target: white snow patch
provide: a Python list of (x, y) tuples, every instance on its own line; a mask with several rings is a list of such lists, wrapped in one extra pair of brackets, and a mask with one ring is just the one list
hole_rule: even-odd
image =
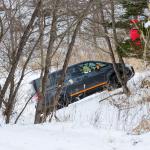
[(133, 136), (125, 134), (126, 133), (111, 130), (107, 130), (97, 129), (90, 126), (75, 126), (71, 123), (50, 123), (52, 124), (34, 125), (17, 126), (13, 125), (9, 126), (4, 126), (0, 127), (0, 149), (5, 150), (34, 150), (32, 149), (39, 150), (43, 149), (62, 150), (101, 150), (99, 149), (106, 150), (139, 150), (143, 149), (145, 150), (149, 150), (150, 146), (149, 137), (150, 139), (150, 134), (146, 134), (141, 136)]

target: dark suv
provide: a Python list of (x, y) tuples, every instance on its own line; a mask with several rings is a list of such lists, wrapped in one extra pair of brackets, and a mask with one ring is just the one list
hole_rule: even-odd
[[(74, 102), (79, 99), (94, 93), (98, 91), (101, 91), (106, 88), (116, 88), (120, 87), (120, 85), (118, 81), (112, 65), (111, 63), (98, 61), (88, 61), (80, 63), (68, 67), (67, 72), (64, 83), (64, 86), (61, 93), (60, 101), (60, 105), (66, 105), (70, 103)], [(57, 83), (61, 75), (62, 70), (59, 70), (49, 74), (49, 79), (47, 83), (46, 94), (46, 98), (44, 102), (44, 103), (49, 104), (51, 101), (53, 96), (55, 95), (57, 87)], [(134, 70), (132, 66), (127, 66), (126, 64), (125, 70), (128, 80), (134, 75)], [(40, 83), (40, 79), (35, 79), (32, 83), (36, 93), (39, 93)], [(121, 64), (117, 64), (117, 66), (121, 74), (122, 74)]]

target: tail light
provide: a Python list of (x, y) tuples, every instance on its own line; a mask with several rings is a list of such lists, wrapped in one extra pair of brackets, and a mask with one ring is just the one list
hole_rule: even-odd
[(40, 92), (36, 92), (34, 96), (33, 97), (34, 100), (38, 102), (38, 101), (42, 100), (42, 96)]

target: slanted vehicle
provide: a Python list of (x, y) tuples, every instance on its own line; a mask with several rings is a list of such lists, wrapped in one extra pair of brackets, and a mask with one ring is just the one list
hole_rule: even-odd
[[(112, 89), (114, 89), (120, 87), (120, 84), (117, 79), (112, 63), (105, 62), (99, 61), (86, 61), (73, 65), (69, 66), (67, 70), (66, 76), (64, 81), (64, 85), (60, 96), (59, 104), (59, 108), (60, 108), (76, 101), (79, 99), (94, 93), (98, 91), (102, 91), (107, 88)], [(59, 70), (49, 74), (46, 91), (46, 97), (44, 101), (42, 101), (46, 104), (50, 104), (52, 99), (56, 92), (58, 85), (57, 83), (61, 76), (62, 70)], [(125, 70), (128, 80), (134, 75), (134, 70), (132, 66), (126, 65)], [(40, 79), (35, 79), (32, 83), (36, 93), (39, 93), (40, 85)], [(123, 72), (122, 69), (121, 64), (117, 64), (117, 66), (122, 76), (123, 76)]]

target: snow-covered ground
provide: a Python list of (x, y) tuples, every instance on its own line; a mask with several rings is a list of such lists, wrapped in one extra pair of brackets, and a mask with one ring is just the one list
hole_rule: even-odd
[[(113, 96), (113, 94), (121, 92), (121, 88), (111, 92), (106, 91), (94, 94), (79, 101), (73, 104), (71, 104), (67, 107), (57, 111), (57, 116), (60, 120), (60, 122), (56, 122), (55, 120), (51, 123), (47, 123), (39, 125), (34, 125), (35, 100), (32, 100), (29, 104), (19, 120), (17, 125), (4, 125), (1, 120), (0, 133), (0, 150), (39, 150), (43, 149), (62, 150), (128, 150), (150, 150), (150, 133), (146, 133), (141, 135), (132, 135), (131, 132), (134, 127), (137, 126), (140, 121), (143, 117), (148, 117), (150, 112), (149, 103), (140, 103), (143, 97), (150, 96), (150, 88), (141, 88), (141, 81), (146, 77), (150, 76), (150, 72), (136, 73), (134, 77), (128, 83), (132, 94), (129, 98), (123, 94)], [(29, 83), (33, 79), (37, 78), (39, 76), (36, 74), (29, 74), (24, 81), (22, 86), (20, 89), (20, 97), (22, 97), (18, 103), (14, 114), (12, 118), (12, 124), (27, 100), (31, 92), (30, 87), (31, 85), (27, 83), (27, 79)], [(111, 97), (104, 100), (102, 99), (109, 97)]]
[(149, 150), (150, 148), (150, 144), (149, 140), (150, 138), (150, 134), (146, 134), (138, 136), (132, 135), (132, 136), (120, 131), (108, 130), (94, 128), (93, 126), (80, 126), (70, 123), (50, 123), (52, 124), (32, 125), (26, 125), (22, 126), (18, 125), (14, 125), (4, 126), (0, 127), (0, 149), (3, 150), (41, 150), (45, 149), (54, 150), (143, 150)]
[[(134, 77), (128, 82), (128, 86), (133, 94), (129, 97), (128, 97), (124, 94), (120, 94), (114, 95), (117, 93), (121, 93), (123, 89), (118, 89), (114, 91), (110, 92), (106, 91), (99, 93), (94, 94), (75, 103), (68, 106), (68, 107), (61, 110), (57, 112), (58, 117), (63, 121), (71, 121), (76, 123), (77, 124), (88, 124), (100, 128), (121, 130), (129, 132), (141, 121), (143, 117), (147, 118), (150, 117), (150, 104), (148, 103), (141, 103), (144, 97), (150, 97), (150, 89), (148, 88), (141, 88), (141, 81), (146, 77), (150, 76), (150, 72), (146, 72), (142, 73), (136, 73)], [(104, 101), (102, 100), (105, 99)]]

